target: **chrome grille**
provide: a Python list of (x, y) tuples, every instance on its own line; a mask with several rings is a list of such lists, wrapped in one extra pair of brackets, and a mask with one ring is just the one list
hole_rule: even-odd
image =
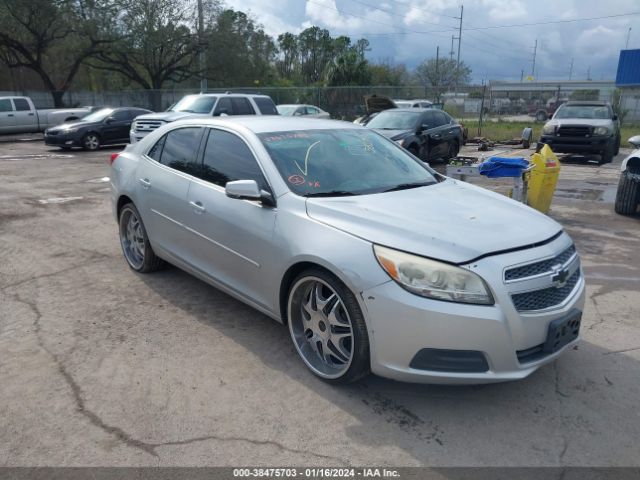
[(571, 246), (555, 257), (553, 258), (506, 270), (504, 275), (505, 281), (510, 281), (534, 276), (551, 272), (553, 266), (560, 264), (563, 265), (573, 256), (576, 251), (575, 246), (571, 244)]
[(587, 126), (560, 126), (557, 131), (557, 135), (563, 137), (586, 137), (591, 135), (591, 128)]
[(559, 288), (554, 286), (538, 290), (515, 294), (512, 295), (512, 299), (517, 311), (522, 312), (540, 310), (546, 309), (560, 304), (569, 296), (578, 282), (580, 275), (579, 267), (568, 280), (565, 285)]
[(154, 130), (162, 126), (164, 122), (155, 120), (135, 120), (136, 127), (134, 132), (149, 132)]

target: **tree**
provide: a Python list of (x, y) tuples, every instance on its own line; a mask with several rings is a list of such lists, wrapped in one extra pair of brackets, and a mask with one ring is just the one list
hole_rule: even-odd
[(444, 88), (448, 89), (458, 85), (464, 85), (469, 83), (471, 78), (471, 70), (464, 62), (460, 62), (459, 69), (456, 61), (451, 59), (439, 59), (436, 64), (436, 59), (432, 58), (419, 64), (415, 70), (415, 75), (420, 84), (426, 86)]
[(394, 65), (393, 66), (389, 60), (385, 60), (381, 62), (369, 65), (369, 69), (371, 73), (371, 85), (382, 86), (394, 86), (405, 85), (408, 80), (408, 75), (407, 70), (404, 64)]
[(335, 56), (326, 68), (326, 83), (331, 86), (364, 85), (370, 84), (371, 78), (371, 74), (368, 63), (365, 57), (365, 53), (368, 49), (369, 44), (367, 40), (362, 39), (351, 47), (349, 37), (338, 37), (334, 42), (334, 52)]
[(276, 64), (279, 75), (287, 80), (291, 80), (299, 65), (299, 53), (298, 49), (297, 36), (289, 32), (287, 32), (278, 36), (278, 44), (281, 55)]
[(275, 76), (275, 64), (277, 48), (272, 38), (264, 32), (263, 27), (243, 12), (230, 9), (223, 10), (207, 32), (212, 46), (207, 52), (208, 78), (221, 86), (239, 86), (262, 85), (270, 83)]
[(100, 52), (112, 42), (106, 22), (115, 15), (113, 2), (105, 0), (0, 0), (0, 61), (10, 68), (24, 68), (35, 72), (51, 95), (55, 106), (59, 107), (63, 106), (63, 96), (71, 85), (82, 64)]
[(159, 90), (169, 82), (179, 82), (193, 77), (198, 71), (194, 60), (199, 47), (197, 35), (191, 27), (195, 24), (196, 12), (192, 2), (186, 4), (172, 0), (117, 0), (121, 13), (117, 18), (114, 27), (118, 37), (111, 47), (100, 52), (96, 57), (99, 61), (91, 63), (94, 68), (118, 72), (129, 80), (145, 89)]

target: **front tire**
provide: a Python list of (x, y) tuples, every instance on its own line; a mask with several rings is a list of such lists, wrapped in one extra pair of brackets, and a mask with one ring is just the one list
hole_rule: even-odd
[(544, 111), (541, 110), (536, 113), (536, 120), (541, 122), (547, 120), (548, 118), (548, 114)]
[(330, 383), (342, 384), (355, 382), (370, 373), (369, 343), (367, 330), (363, 315), (354, 294), (336, 277), (321, 269), (310, 269), (301, 273), (293, 282), (288, 294), (287, 307), (287, 317), (290, 334), (297, 352), (307, 366), (316, 376)]
[(83, 147), (85, 150), (94, 151), (100, 148), (100, 139), (98, 135), (94, 133), (88, 133), (83, 137), (82, 142)]
[(615, 147), (614, 143), (609, 144), (611, 145), (607, 145), (606, 149), (602, 152), (601, 157), (599, 164), (611, 163), (612, 162), (615, 155)]
[(122, 207), (119, 216), (119, 229), (120, 241), (124, 257), (130, 267), (135, 271), (139, 273), (149, 273), (160, 269), (164, 265), (164, 261), (155, 255), (149, 241), (147, 233), (139, 213), (136, 208), (131, 202)]
[(614, 207), (615, 212), (622, 215), (631, 215), (636, 212), (640, 198), (640, 182), (631, 179), (625, 170), (620, 177)]
[(460, 148), (458, 142), (459, 141), (453, 140), (449, 145), (447, 156), (447, 160), (453, 159), (454, 158), (458, 155)]

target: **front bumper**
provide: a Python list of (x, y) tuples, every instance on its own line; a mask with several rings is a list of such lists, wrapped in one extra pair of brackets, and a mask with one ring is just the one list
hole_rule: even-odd
[(602, 153), (614, 141), (613, 137), (601, 137), (597, 136), (589, 137), (570, 137), (551, 135), (541, 135), (540, 142), (548, 145), (554, 152), (561, 153), (591, 153), (595, 154)]
[[(474, 263), (474, 270), (482, 276), (491, 287), (496, 303), (491, 306), (469, 305), (427, 299), (410, 293), (391, 280), (361, 293), (368, 320), (372, 371), (381, 376), (407, 382), (457, 384), (479, 384), (521, 379), (529, 375), (541, 366), (554, 360), (578, 341), (577, 337), (554, 353), (528, 356), (522, 354), (545, 343), (551, 322), (582, 312), (585, 299), (583, 274), (562, 304), (544, 310), (527, 313), (517, 311), (510, 296), (519, 289), (528, 289), (527, 282), (505, 284), (503, 275), (504, 265), (515, 265), (552, 257), (571, 243), (569, 237), (563, 235), (549, 244), (533, 249), (486, 258)], [(463, 353), (478, 352), (486, 359), (487, 368), (479, 372), (477, 368), (461, 369), (429, 370), (415, 367), (417, 354), (425, 349), (444, 352), (459, 351)], [(576, 255), (573, 267), (580, 270), (579, 261)], [(534, 282), (540, 283), (546, 278), (537, 278)]]
[(81, 147), (81, 137), (76, 134), (63, 134), (51, 135), (45, 132), (44, 139), (45, 145), (53, 146), (68, 147)]

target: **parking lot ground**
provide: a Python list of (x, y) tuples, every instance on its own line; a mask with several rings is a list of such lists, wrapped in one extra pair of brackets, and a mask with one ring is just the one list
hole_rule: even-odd
[[(554, 363), (519, 382), (478, 386), (456, 387), (404, 384), (373, 377), (353, 386), (333, 387), (313, 377), (297, 357), (285, 327), (174, 267), (151, 275), (137, 275), (127, 267), (121, 255), (115, 222), (109, 207), (106, 158), (114, 150), (61, 152), (36, 142), (8, 142), (0, 145), (0, 466), (62, 466), (271, 465), (512, 466), (639, 466), (640, 410), (639, 217), (621, 217), (612, 212), (622, 153), (611, 165), (565, 161), (551, 214), (573, 237), (581, 255), (588, 285), (581, 343)], [(499, 190), (507, 185), (485, 181), (481, 182)]]

